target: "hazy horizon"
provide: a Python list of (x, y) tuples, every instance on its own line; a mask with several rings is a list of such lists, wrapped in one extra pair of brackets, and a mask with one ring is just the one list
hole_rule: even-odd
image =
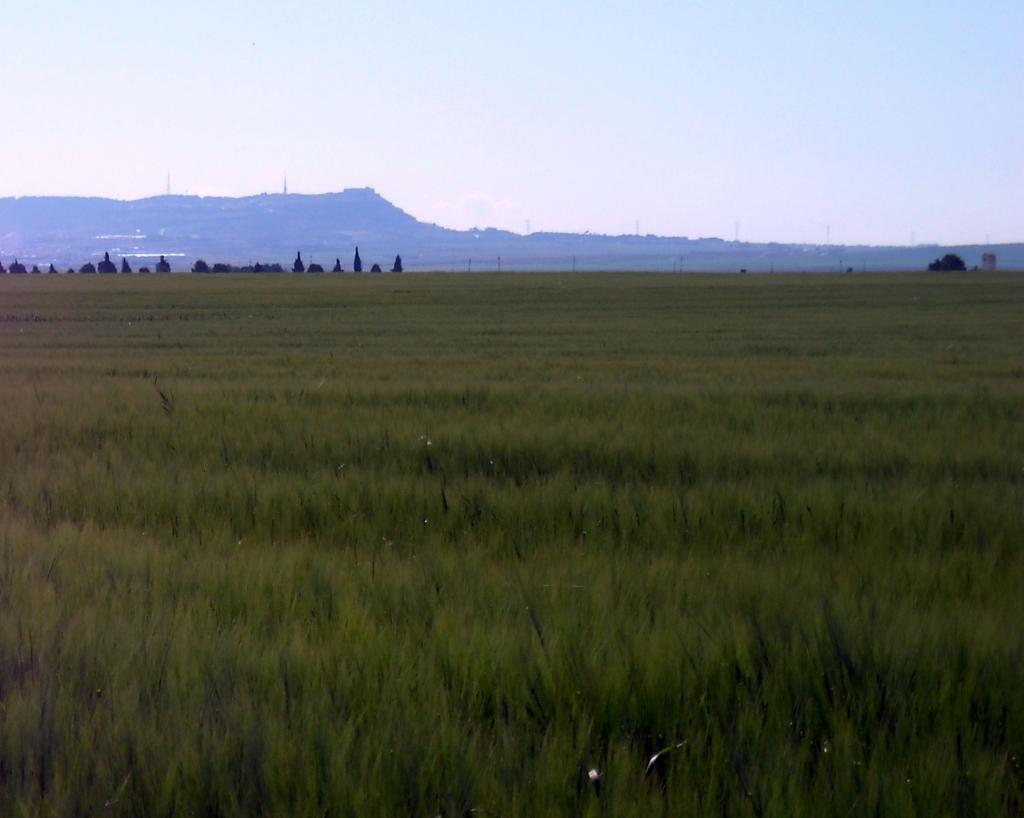
[(887, 245), (1004, 243), (1024, 240), (1022, 223), (1024, 59), (1016, 42), (1024, 25), (1024, 5), (993, 0), (970, 5), (871, 2), (824, 10), (788, 0), (773, 5), (654, 2), (593, 8), (577, 0), (552, 8), (537, 1), (492, 7), (453, 1), (430, 8), (399, 1), (349, 9), (321, 0), (292, 4), (230, 0), (211, 8), (195, 0), (143, 9), (125, 0), (98, 0), (87, 8), (68, 2), (13, 5), (0, 23), (5, 45), (0, 61), (7, 88), (0, 196), (81, 195), (134, 199), (163, 194), (169, 169), (173, 194), (240, 196), (279, 192), (287, 173), (289, 192), (314, 194), (368, 186), (418, 219), (452, 228), (493, 227), (509, 230), (634, 233), (734, 239), (741, 241)]
[[(739, 244), (778, 244), (792, 246), (844, 247), (849, 246), (906, 248), (917, 247), (921, 249), (964, 246), (995, 247), (1002, 245), (1024, 245), (1024, 240), (991, 241), (950, 243), (918, 242), (913, 245), (906, 243), (862, 243), (858, 245), (833, 241), (828, 245), (821, 241), (795, 242), (782, 242), (772, 239), (762, 241), (740, 238)], [(547, 233), (580, 236), (598, 236), (630, 238), (637, 234), (625, 231), (618, 233), (604, 233), (600, 231), (580, 231), (534, 230), (528, 235), (521, 230), (499, 228), (484, 223), (468, 228), (452, 228), (425, 220), (401, 207), (401, 202), (392, 202), (383, 197), (384, 201), (408, 214), (419, 223), (468, 233), (497, 229), (519, 236)], [(0, 200), (38, 199), (73, 200), (99, 200), (129, 204), (159, 199), (169, 195), (165, 192), (146, 195), (136, 198), (122, 198), (90, 194), (72, 196), (27, 194), (23, 196), (7, 197), (0, 196)], [(263, 191), (253, 194), (194, 194), (183, 192), (170, 194), (171, 197), (189, 198), (201, 200), (208, 199), (256, 199), (267, 196), (282, 196), (282, 191)], [(715, 240), (733, 244), (734, 238), (725, 235), (689, 236), (674, 234), (660, 234), (644, 233), (638, 237), (656, 239)], [(289, 190), (287, 196), (292, 197), (332, 197), (355, 191), (368, 190), (380, 195), (373, 187), (306, 193)], [(121, 235), (96, 235), (95, 239), (135, 239), (139, 234), (128, 233)], [(160, 253), (124, 254), (127, 258), (136, 255), (148, 257), (161, 255)], [(180, 256), (186, 254), (169, 251), (163, 255)]]

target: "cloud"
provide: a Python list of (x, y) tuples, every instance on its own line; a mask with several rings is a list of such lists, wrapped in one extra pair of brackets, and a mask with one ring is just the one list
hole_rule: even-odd
[(472, 191), (464, 194), (454, 201), (441, 200), (434, 204), (434, 218), (438, 223), (459, 229), (495, 227), (513, 230), (521, 230), (525, 217), (525, 210), (521, 204), (513, 199), (498, 197), (479, 191)]

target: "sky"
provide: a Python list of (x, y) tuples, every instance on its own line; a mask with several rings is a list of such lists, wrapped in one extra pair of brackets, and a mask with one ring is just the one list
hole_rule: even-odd
[(1024, 8), (1022, 0), (770, 0), (497, 1), (190, 0), (3, 0), (0, 9), (0, 196), (95, 195), (132, 199), (163, 193), (169, 169), (173, 193), (241, 195), (280, 191), (286, 173), (290, 192), (315, 193), (370, 186), (415, 217), (447, 226), (632, 233), (823, 243), (993, 243), (1024, 240)]

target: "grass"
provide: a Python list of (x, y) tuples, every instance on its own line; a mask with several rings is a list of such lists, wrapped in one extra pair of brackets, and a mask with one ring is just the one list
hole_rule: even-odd
[[(1024, 809), (1024, 557), (1024, 277), (967, 274), (803, 277), (610, 275), (36, 278), (0, 279), (0, 816), (617, 816), (1020, 815)], [(652, 753), (678, 743), (649, 776), (643, 773)]]

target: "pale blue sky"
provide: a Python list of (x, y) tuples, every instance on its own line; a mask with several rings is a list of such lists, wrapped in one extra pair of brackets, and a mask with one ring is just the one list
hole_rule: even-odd
[(975, 242), (1024, 240), (1024, 2), (1020, 0), (931, 0), (648, 2), (329, 2), (325, 0), (3, 0), (0, 9), (0, 195), (65, 194), (135, 198), (162, 192), (169, 167), (175, 192), (240, 195), (279, 190), (285, 170), (293, 193), (371, 186), (415, 216), (454, 227), (485, 226), (611, 232), (643, 232), (732, 238), (738, 220), (741, 239), (821, 242), (830, 223), (832, 242)]

